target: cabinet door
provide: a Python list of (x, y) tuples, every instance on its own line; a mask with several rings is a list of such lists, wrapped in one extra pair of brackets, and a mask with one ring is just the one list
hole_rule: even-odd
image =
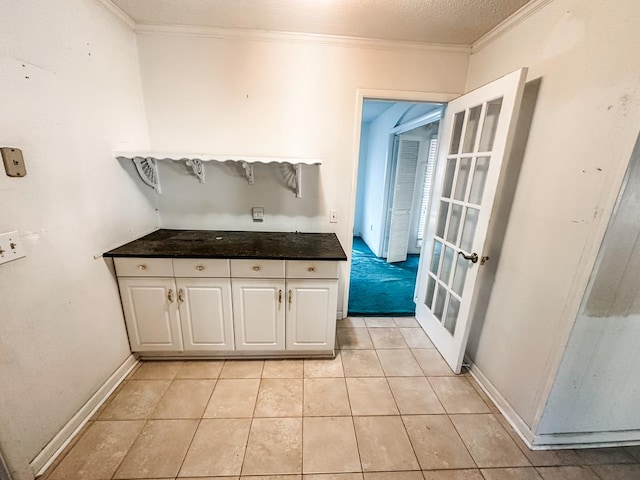
[(286, 348), (290, 350), (321, 350), (330, 352), (334, 351), (336, 320), (337, 296), (337, 280), (316, 280), (296, 279), (287, 281)]
[(121, 298), (132, 352), (173, 351), (182, 351), (182, 339), (180, 330), (176, 286), (173, 278), (135, 277), (118, 277)]
[(234, 350), (232, 311), (231, 304), (231, 286), (229, 278), (180, 278), (176, 280), (178, 291), (178, 296), (181, 326), (185, 352), (194, 351)]
[(235, 345), (237, 351), (258, 351), (285, 350), (285, 334), (284, 279), (256, 279), (232, 278)]

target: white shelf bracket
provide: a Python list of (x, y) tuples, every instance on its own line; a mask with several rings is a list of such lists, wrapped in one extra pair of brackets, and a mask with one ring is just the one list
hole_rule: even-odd
[(205, 174), (204, 165), (201, 159), (188, 159), (185, 164), (190, 167), (195, 175), (196, 175), (200, 183), (203, 184), (205, 183)]
[(209, 161), (222, 162), (230, 161), (241, 165), (249, 185), (254, 185), (254, 164), (277, 164), (283, 166), (281, 170), (286, 187), (294, 192), (297, 198), (302, 198), (302, 175), (303, 165), (321, 165), (323, 160), (316, 158), (280, 157), (262, 157), (227, 155), (170, 153), (144, 152), (115, 152), (116, 158), (120, 160), (132, 160), (140, 177), (146, 185), (154, 189), (157, 193), (161, 193), (158, 171), (158, 162), (162, 160), (185, 161), (187, 166), (191, 168), (201, 184), (205, 184), (205, 168), (204, 163)]
[(243, 168), (249, 185), (253, 185), (254, 183), (254, 175), (253, 164), (245, 161), (241, 162)]
[(293, 167), (295, 168), (296, 192), (296, 197), (298, 198), (302, 198), (301, 183), (302, 185), (302, 164), (297, 164)]
[(155, 158), (147, 157), (134, 157), (132, 160), (140, 177), (144, 183), (154, 189), (157, 193), (161, 193), (158, 171), (157, 161)]

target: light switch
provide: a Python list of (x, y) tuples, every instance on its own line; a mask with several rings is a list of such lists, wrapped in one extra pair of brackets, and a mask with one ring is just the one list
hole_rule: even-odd
[(17, 231), (14, 231), (0, 234), (0, 264), (6, 263), (13, 260), (24, 257), (25, 255), (21, 247), (21, 243)]
[(23, 177), (27, 174), (22, 152), (20, 149), (9, 147), (0, 148), (6, 173), (9, 177)]

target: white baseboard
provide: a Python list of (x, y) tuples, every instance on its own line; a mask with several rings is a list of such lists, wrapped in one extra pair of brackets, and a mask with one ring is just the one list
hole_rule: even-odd
[(131, 354), (120, 366), (104, 383), (96, 392), (79, 410), (30, 463), (30, 466), (36, 477), (42, 475), (64, 449), (78, 433), (91, 417), (100, 407), (126, 377), (130, 371), (131, 371), (139, 361)]
[(609, 447), (624, 446), (633, 446), (640, 445), (640, 430), (588, 432), (545, 434), (534, 434), (530, 428), (515, 411), (477, 366), (465, 358), (465, 363), (468, 363), (470, 373), (484, 391), (494, 403), (507, 421), (530, 450), (544, 450)]
[(471, 375), (494, 403), (508, 422), (514, 429), (518, 435), (529, 448), (534, 449), (533, 442), (535, 437), (529, 426), (521, 418), (502, 395), (498, 391), (478, 367), (466, 358), (464, 362), (469, 364), (469, 371)]
[(625, 431), (582, 432), (577, 433), (557, 434), (543, 434), (535, 436), (533, 450), (550, 449), (569, 449), (611, 447), (632, 446), (636, 446), (640, 445), (640, 430), (629, 430)]

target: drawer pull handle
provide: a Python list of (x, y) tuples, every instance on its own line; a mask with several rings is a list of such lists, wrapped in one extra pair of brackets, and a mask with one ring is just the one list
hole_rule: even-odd
[(181, 304), (182, 303), (185, 301), (184, 296), (184, 291), (181, 287), (178, 292), (178, 300)]
[(147, 268), (146, 265), (142, 264), (140, 265), (138, 265), (138, 269), (141, 270), (145, 270)]
[(257, 266), (253, 266), (252, 268), (254, 271), (258, 271), (261, 270), (261, 267), (256, 265)]
[(196, 270), (201, 271), (202, 271), (206, 268), (205, 267), (201, 265), (197, 265), (199, 266), (196, 266)]
[(172, 289), (169, 289), (167, 296), (169, 302), (172, 303), (174, 302), (174, 294)]
[(314, 272), (316, 271), (316, 267), (309, 267), (308, 270), (310, 272)]

